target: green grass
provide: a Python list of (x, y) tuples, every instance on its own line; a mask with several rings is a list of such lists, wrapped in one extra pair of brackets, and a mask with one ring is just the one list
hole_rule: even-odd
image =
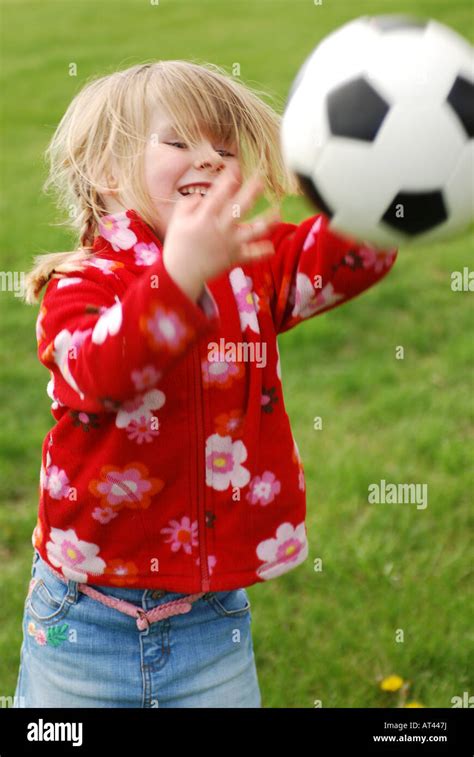
[[(316, 699), (326, 707), (380, 707), (398, 700), (378, 691), (377, 678), (396, 672), (411, 683), (409, 697), (429, 707), (450, 707), (452, 697), (474, 689), (468, 674), (472, 641), (468, 612), (471, 570), (468, 555), (469, 514), (473, 490), (473, 294), (450, 291), (450, 272), (472, 264), (473, 239), (471, 234), (449, 242), (419, 249), (403, 247), (391, 276), (364, 296), (279, 338), (287, 408), (306, 470), (310, 556), (304, 565), (277, 580), (251, 587), (254, 642), (264, 707), (313, 707)], [(230, 66), (238, 61), (243, 80), (283, 100), (302, 61), (322, 36), (356, 15), (405, 11), (436, 18), (473, 39), (472, 10), (469, 2), (390, 0), (352, 4), (325, 0), (320, 8), (308, 1), (162, 2), (156, 8), (145, 2), (42, 1), (38, 2), (2, 2), (2, 208), (4, 219), (0, 241), (2, 270), (28, 270), (35, 253), (71, 248), (67, 232), (49, 225), (59, 219), (50, 202), (40, 194), (44, 172), (41, 156), (48, 139), (75, 92), (90, 76), (152, 58), (184, 58)], [(0, 325), (2, 341), (0, 427), (0, 695), (13, 695), (19, 661), (22, 615), (32, 559), (31, 534), (35, 524), (41, 443), (52, 422), (46, 390), (48, 374), (36, 359), (34, 324), (37, 312), (5, 293), (0, 298)], [(428, 484), (429, 506), (421, 511), (414, 505), (368, 505), (367, 486), (381, 480)], [(313, 212), (301, 199), (289, 198), (285, 203), (285, 218), (297, 222)], [(404, 346), (405, 360), (395, 360), (395, 347)], [(314, 416), (323, 417), (323, 430), (313, 430)], [(70, 62), (78, 65), (78, 77), (67, 76)], [(313, 570), (315, 558), (322, 558), (323, 571)], [(404, 643), (394, 640), (398, 628), (404, 631)]]

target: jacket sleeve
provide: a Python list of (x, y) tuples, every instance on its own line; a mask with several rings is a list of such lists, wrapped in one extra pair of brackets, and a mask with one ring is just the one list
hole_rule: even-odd
[[(152, 388), (188, 350), (193, 343), (217, 323), (219, 315), (215, 301), (206, 286), (197, 304), (193, 302), (170, 277), (160, 258), (127, 287), (121, 300), (117, 293), (124, 287), (114, 275), (107, 276), (96, 268), (86, 265), (84, 270), (67, 274), (62, 278), (54, 278), (48, 284), (36, 325), (39, 360), (52, 372), (48, 392), (57, 405), (65, 405), (71, 408), (94, 411), (115, 410), (125, 401), (130, 400), (145, 389)], [(157, 289), (152, 282), (160, 283)]]
[(359, 245), (352, 240), (338, 235), (328, 229), (328, 219), (323, 213), (307, 219), (297, 226), (284, 223), (278, 225), (271, 237), (276, 253), (269, 259), (270, 275), (270, 297), (271, 309), (277, 333), (285, 332), (304, 320), (338, 306), (351, 299), (382, 279), (393, 266), (398, 252), (394, 249), (382, 251), (368, 244)]

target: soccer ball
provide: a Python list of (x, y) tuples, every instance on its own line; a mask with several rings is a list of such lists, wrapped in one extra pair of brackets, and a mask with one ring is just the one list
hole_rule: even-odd
[(473, 217), (474, 115), (473, 58), (471, 45), (453, 30), (432, 20), (425, 21), (406, 16), (360, 17), (335, 31), (323, 40), (304, 63), (291, 87), (282, 121), (281, 144), (285, 164), (298, 178), (302, 189), (312, 203), (330, 218), (329, 228), (346, 236), (382, 247), (417, 241), (428, 242), (448, 238), (464, 229)]

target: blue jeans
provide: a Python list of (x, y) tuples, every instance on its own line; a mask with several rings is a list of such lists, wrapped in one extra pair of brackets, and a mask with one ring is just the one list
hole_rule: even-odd
[[(25, 601), (20, 666), (14, 702), (14, 707), (100, 708), (211, 707), (228, 708), (261, 707), (251, 631), (251, 609), (245, 589), (209, 593), (194, 603), (190, 612), (166, 618), (151, 624), (147, 630), (139, 631), (135, 619), (102, 604), (78, 591), (77, 582), (70, 580), (67, 584), (56, 578), (35, 550), (31, 575), (38, 581)], [(179, 593), (166, 593), (134, 588), (95, 586), (98, 591), (128, 601), (146, 610), (185, 596)]]

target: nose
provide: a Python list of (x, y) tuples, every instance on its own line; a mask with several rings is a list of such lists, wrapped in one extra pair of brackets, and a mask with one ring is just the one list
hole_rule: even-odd
[(207, 168), (217, 173), (221, 171), (224, 167), (224, 162), (222, 156), (212, 148), (210, 144), (200, 148), (194, 164), (197, 169), (202, 169)]

